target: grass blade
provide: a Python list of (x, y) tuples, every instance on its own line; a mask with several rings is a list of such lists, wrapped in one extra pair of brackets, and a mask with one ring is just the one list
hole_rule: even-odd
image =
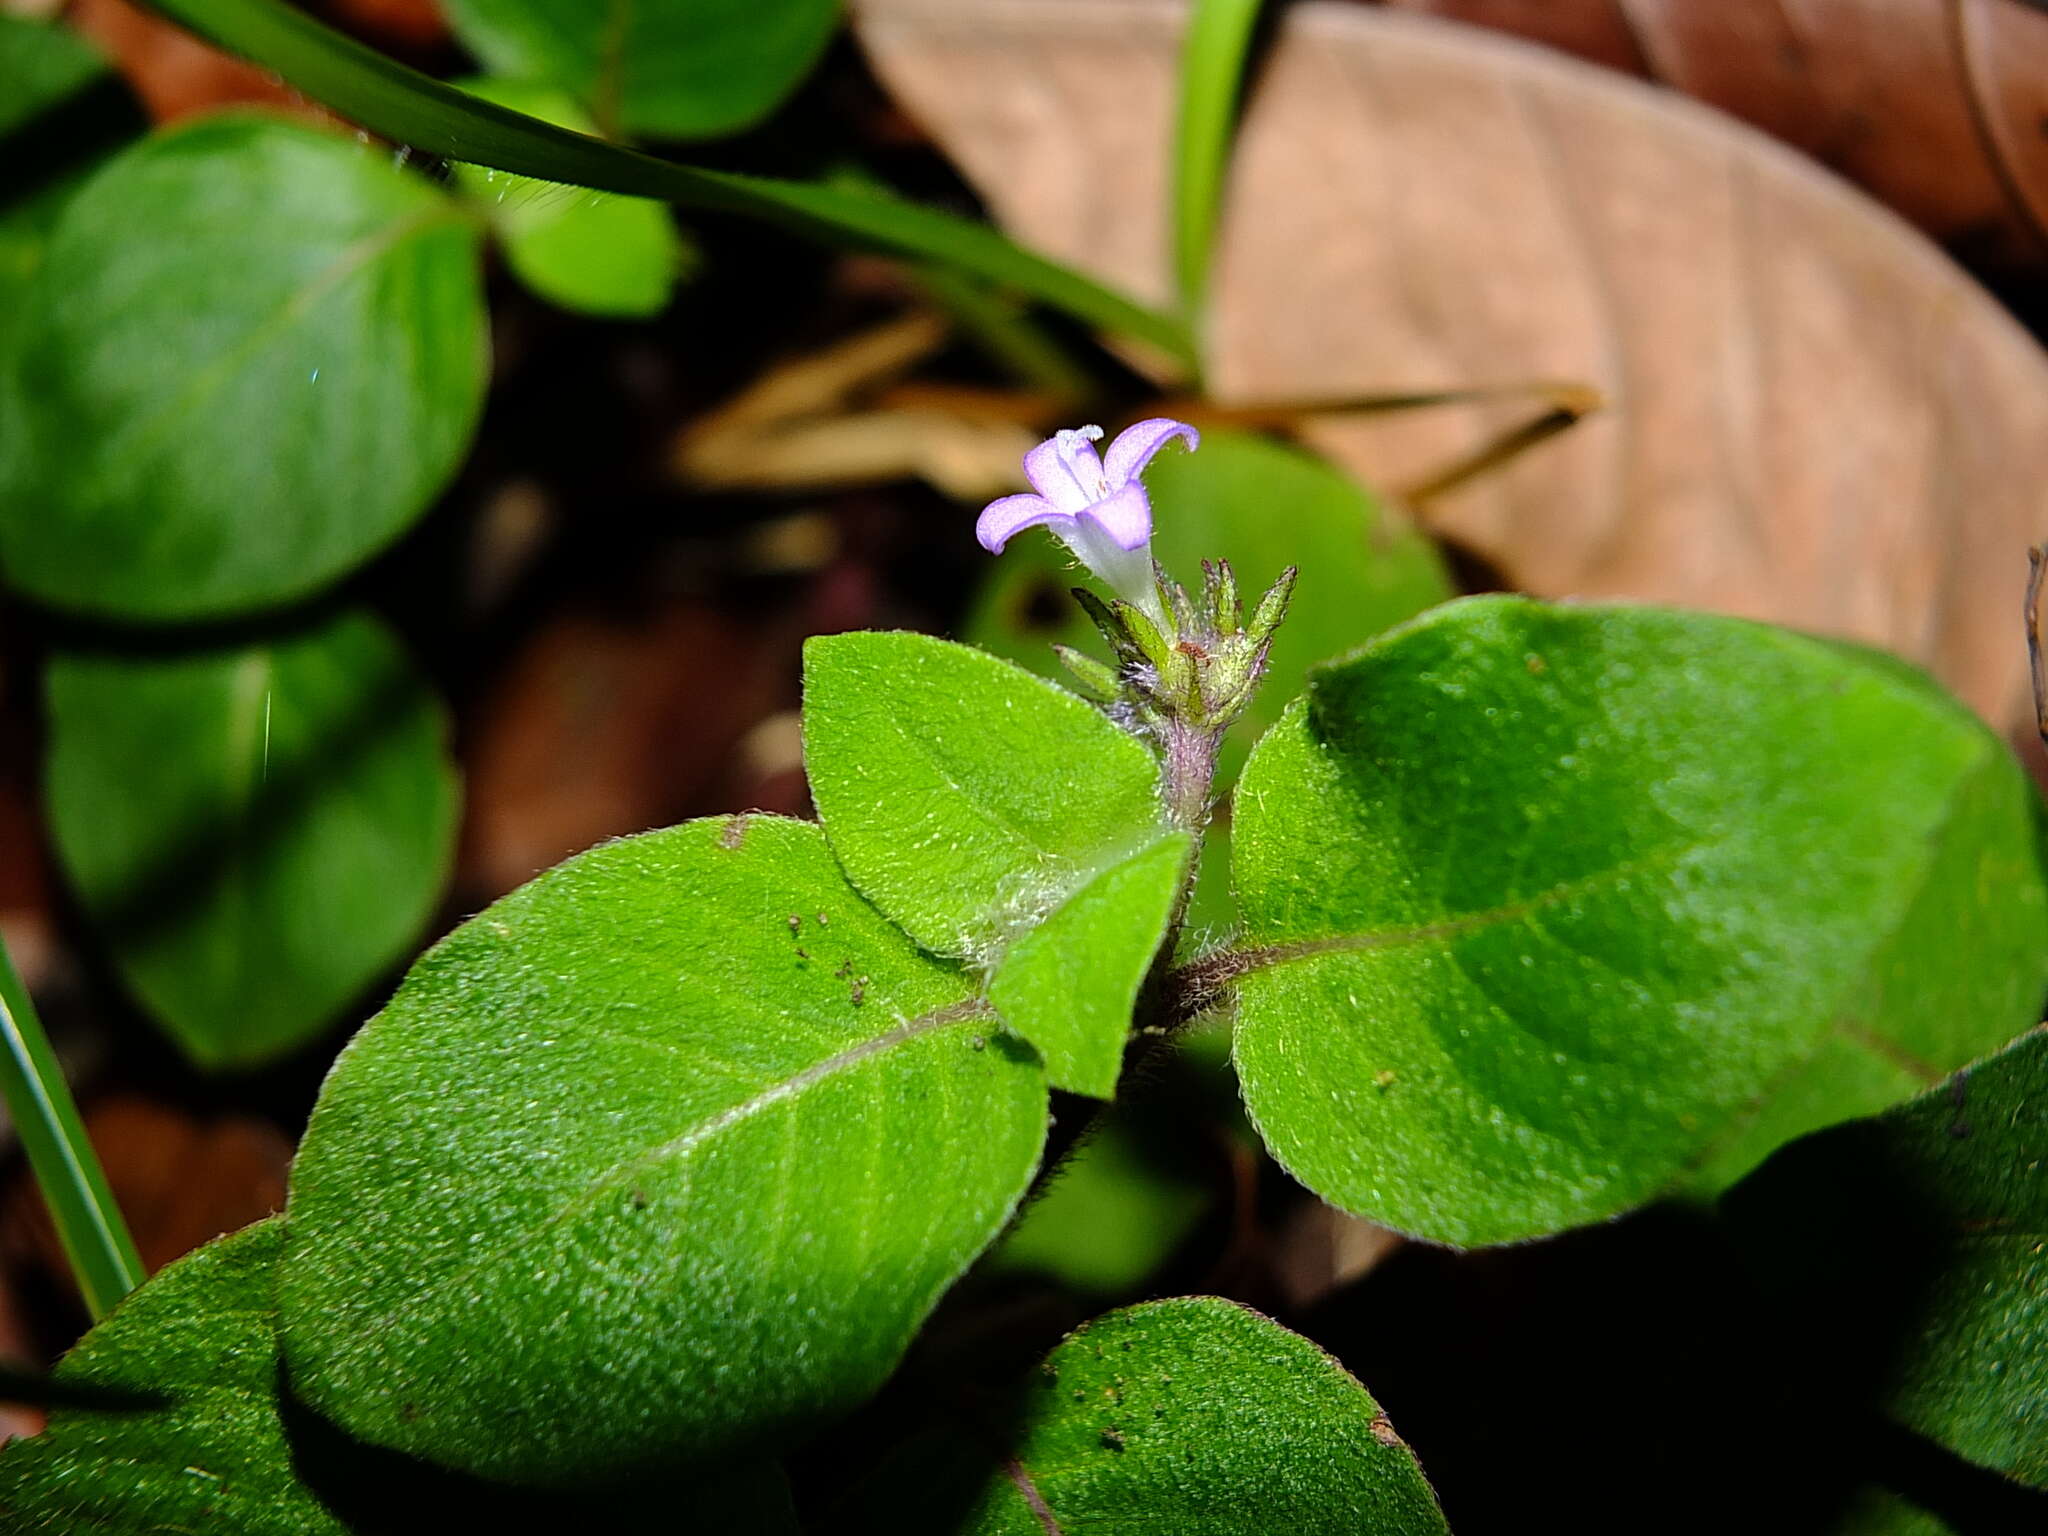
[(154, 0), (157, 10), (209, 40), (270, 70), (351, 120), (391, 140), (429, 153), (541, 179), (669, 202), (681, 208), (754, 217), (827, 244), (862, 246), (905, 257), (946, 263), (1066, 311), (1096, 326), (1142, 339), (1187, 362), (1193, 347), (1183, 325), (1017, 246), (982, 224), (923, 208), (894, 196), (833, 183), (782, 180), (686, 166), (554, 127), (535, 118), (490, 105), (381, 55), (277, 0)]
[(1197, 330), (1206, 296), (1225, 169), (1233, 136), (1242, 79), (1261, 7), (1260, 0), (1194, 0), (1181, 58), (1181, 89), (1174, 159), (1173, 228), (1175, 270), (1183, 313)]
[(97, 1319), (144, 1279), (143, 1268), (34, 1007), (4, 945), (0, 941), (0, 1090), (91, 1315)]

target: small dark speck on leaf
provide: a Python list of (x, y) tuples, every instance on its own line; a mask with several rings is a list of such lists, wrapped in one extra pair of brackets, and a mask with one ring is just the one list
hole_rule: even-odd
[(1077, 1402), (1085, 1402), (1086, 1398), (1086, 1394), (1085, 1389), (1077, 1388), (1072, 1391), (1073, 1400)]
[(730, 818), (722, 829), (719, 840), (722, 847), (729, 851), (740, 848), (744, 840), (748, 826), (748, 816), (741, 814)]
[(970, 1042), (971, 1048), (975, 1051), (985, 1051), (987, 1043), (985, 1037), (977, 1035), (973, 1037)]
[(797, 957), (808, 962), (811, 958), (807, 952), (799, 946), (794, 951)]
[(798, 935), (801, 930), (801, 917), (795, 914), (790, 914), (787, 919), (789, 928), (793, 936)]
[(416, 1421), (421, 1413), (416, 1404), (410, 1401), (406, 1401), (400, 1404), (401, 1417), (408, 1422)]
[(1103, 1446), (1113, 1451), (1122, 1452), (1125, 1448), (1125, 1440), (1123, 1434), (1117, 1426), (1108, 1426), (1101, 1431), (1100, 1439)]
[(649, 1204), (649, 1198), (644, 1190), (635, 1189), (631, 1192), (630, 1201), (631, 1207), (635, 1210), (645, 1210)]
[(820, 926), (829, 926), (829, 918), (826, 912), (820, 911), (817, 915), (817, 921)]
[(1547, 670), (1547, 662), (1540, 654), (1530, 653), (1525, 656), (1525, 665), (1528, 672), (1532, 675), (1543, 675)]

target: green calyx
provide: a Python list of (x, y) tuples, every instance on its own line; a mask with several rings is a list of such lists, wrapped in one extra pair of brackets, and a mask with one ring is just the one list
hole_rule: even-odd
[(1247, 622), (1235, 575), (1227, 560), (1204, 561), (1201, 594), (1194, 596), (1155, 565), (1165, 616), (1164, 626), (1133, 605), (1117, 598), (1106, 601), (1083, 588), (1073, 592), (1102, 634), (1116, 661), (1114, 669), (1064, 647), (1055, 647), (1061, 661), (1091, 695), (1125, 717), (1125, 723), (1157, 736), (1169, 729), (1221, 735), (1248, 707), (1264, 674), (1274, 634), (1285, 617), (1298, 572), (1290, 565), (1261, 599)]

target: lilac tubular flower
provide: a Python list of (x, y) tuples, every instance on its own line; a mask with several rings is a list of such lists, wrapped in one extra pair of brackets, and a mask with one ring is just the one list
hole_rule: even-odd
[(1024, 471), (1036, 493), (1007, 496), (987, 505), (977, 523), (977, 539), (992, 553), (999, 553), (1010, 538), (1029, 527), (1045, 525), (1084, 565), (1115, 592), (1157, 620), (1165, 618), (1153, 574), (1151, 554), (1152, 514), (1139, 474), (1160, 448), (1177, 436), (1192, 450), (1200, 444), (1197, 429), (1173, 419), (1153, 418), (1138, 422), (1119, 434), (1100, 458), (1093, 444), (1104, 436), (1099, 425), (1063, 430), (1025, 454)]

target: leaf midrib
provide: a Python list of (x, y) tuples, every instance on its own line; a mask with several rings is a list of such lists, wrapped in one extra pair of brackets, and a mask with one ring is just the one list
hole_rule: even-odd
[(539, 1223), (506, 1230), (502, 1241), (487, 1248), (449, 1276), (431, 1283), (390, 1309), (365, 1319), (360, 1332), (384, 1332), (428, 1297), (458, 1290), (511, 1253), (585, 1210), (605, 1190), (635, 1171), (686, 1153), (719, 1134), (871, 1058), (938, 1030), (995, 1015), (983, 998), (971, 997), (899, 1022), (895, 1027), (845, 1048), (765, 1086), (668, 1139), (596, 1172)]
[(1707, 846), (1702, 839), (1672, 845), (1612, 867), (1558, 883), (1531, 896), (1477, 912), (1448, 916), (1405, 928), (1327, 935), (1223, 953), (1189, 967), (1214, 966), (1214, 981), (1227, 982), (1248, 974), (1330, 954), (1368, 951), (1450, 940), (1522, 919), (1615, 882), (1685, 858)]

